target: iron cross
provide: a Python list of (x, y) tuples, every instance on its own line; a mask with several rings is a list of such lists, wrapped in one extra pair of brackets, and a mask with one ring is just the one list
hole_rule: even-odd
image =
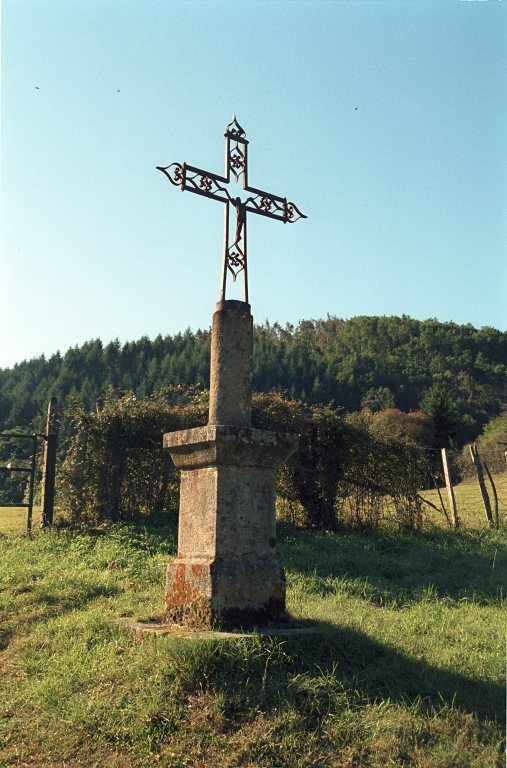
[[(227, 126), (225, 134), (225, 176), (221, 176), (184, 163), (173, 163), (166, 167), (156, 167), (165, 174), (171, 183), (185, 190), (217, 200), (225, 204), (224, 225), (224, 248), (220, 299), (225, 300), (227, 271), (231, 273), (234, 282), (239, 272), (243, 272), (243, 289), (244, 301), (248, 303), (247, 238), (247, 212), (255, 213), (292, 224), (300, 218), (308, 218), (300, 212), (295, 204), (282, 197), (248, 186), (247, 151), (248, 143), (245, 132), (233, 115), (232, 122)], [(236, 184), (242, 176), (242, 187), (250, 195), (243, 202), (239, 196), (233, 198), (224, 184), (229, 184), (232, 171)], [(229, 232), (229, 214), (231, 205), (236, 211), (236, 225), (234, 237), (231, 243)]]

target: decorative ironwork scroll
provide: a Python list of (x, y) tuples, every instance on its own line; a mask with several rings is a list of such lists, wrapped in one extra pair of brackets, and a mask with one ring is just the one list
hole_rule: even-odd
[[(307, 218), (294, 203), (284, 198), (248, 186), (248, 170), (247, 153), (248, 143), (245, 132), (233, 114), (232, 122), (227, 126), (225, 134), (225, 177), (187, 164), (173, 163), (166, 167), (156, 167), (164, 173), (172, 184), (179, 187), (183, 191), (188, 191), (225, 203), (224, 251), (222, 275), (221, 300), (225, 299), (227, 271), (231, 272), (233, 282), (242, 271), (243, 275), (244, 301), (248, 302), (247, 249), (246, 228), (248, 212), (257, 214), (289, 223), (293, 223), (301, 218)], [(238, 196), (232, 197), (227, 187), (231, 180), (231, 173), (236, 183), (242, 178), (242, 188), (250, 195), (243, 200)], [(231, 206), (236, 211), (236, 225), (232, 241), (229, 232), (229, 214)]]

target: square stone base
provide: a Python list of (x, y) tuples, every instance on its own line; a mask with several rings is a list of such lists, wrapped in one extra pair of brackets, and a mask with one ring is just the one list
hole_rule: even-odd
[(213, 559), (189, 558), (177, 557), (170, 562), (167, 569), (166, 594), (166, 619), (188, 627), (208, 627), (216, 623), (227, 626), (244, 627), (254, 625), (263, 626), (283, 619), (285, 607), (285, 577), (283, 565), (274, 559), (217, 558)]

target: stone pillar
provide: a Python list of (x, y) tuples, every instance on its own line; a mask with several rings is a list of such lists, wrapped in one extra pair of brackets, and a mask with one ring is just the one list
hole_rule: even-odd
[(168, 564), (166, 587), (166, 614), (168, 619), (188, 626), (208, 626), (215, 621), (235, 626), (259, 625), (280, 619), (285, 609), (285, 579), (283, 566), (276, 558), (276, 471), (297, 448), (297, 436), (251, 428), (252, 318), (249, 305), (238, 301), (225, 301), (218, 304), (213, 319), (212, 334), (210, 411), (208, 426), (164, 434), (164, 444), (181, 473), (178, 555)]
[(250, 305), (242, 301), (225, 300), (216, 304), (216, 310), (213, 316), (212, 325), (209, 425), (220, 425), (224, 424), (248, 427), (251, 425), (253, 328), (253, 318), (250, 312)]

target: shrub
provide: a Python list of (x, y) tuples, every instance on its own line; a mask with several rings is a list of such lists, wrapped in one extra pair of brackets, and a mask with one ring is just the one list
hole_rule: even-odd
[(278, 392), (274, 391), (268, 394), (256, 393), (253, 399), (253, 427), (295, 433), (299, 435), (298, 449), (279, 472), (278, 481), (278, 494), (290, 505), (299, 504), (303, 510), (306, 525), (312, 528), (334, 530), (338, 525), (335, 509), (339, 483), (347, 460), (351, 431), (340, 412), (328, 405), (306, 405), (300, 400), (288, 399)]
[[(167, 452), (162, 450), (162, 436), (166, 432), (198, 426), (205, 423), (207, 407), (206, 398), (201, 391), (193, 387), (169, 387), (145, 399), (137, 399), (132, 392), (119, 393), (110, 388), (103, 399), (101, 411), (88, 415), (78, 403), (70, 411), (75, 430), (66, 459), (59, 474), (59, 502), (62, 509), (74, 517), (78, 514), (91, 519), (116, 521), (140, 514), (148, 515), (157, 510), (174, 509), (177, 502), (177, 492), (174, 487), (178, 484), (179, 476)], [(88, 433), (83, 483), (76, 480), (74, 469), (78, 435), (83, 429)]]
[(406, 414), (394, 408), (372, 414), (369, 410), (345, 418), (340, 411), (324, 405), (308, 406), (298, 400), (287, 400), (278, 392), (254, 395), (253, 421), (260, 428), (297, 432), (300, 436), (299, 448), (279, 473), (278, 494), (290, 511), (289, 518), (295, 519), (294, 507), (299, 506), (303, 513), (302, 518), (306, 527), (333, 530), (345, 525), (360, 528), (375, 528), (384, 519), (393, 517), (400, 528), (420, 528), (422, 524), (422, 501), (418, 492), (426, 483), (427, 463), (426, 453), (433, 441), (432, 420), (420, 412)]
[(406, 414), (393, 409), (373, 414), (368, 411), (349, 415), (348, 422), (354, 433), (350, 446), (350, 457), (342, 482), (339, 509), (339, 517), (349, 525), (361, 528), (377, 528), (383, 519), (394, 517), (400, 528), (419, 529), (422, 525), (422, 500), (418, 493), (425, 481), (427, 441), (432, 438), (423, 414)]

